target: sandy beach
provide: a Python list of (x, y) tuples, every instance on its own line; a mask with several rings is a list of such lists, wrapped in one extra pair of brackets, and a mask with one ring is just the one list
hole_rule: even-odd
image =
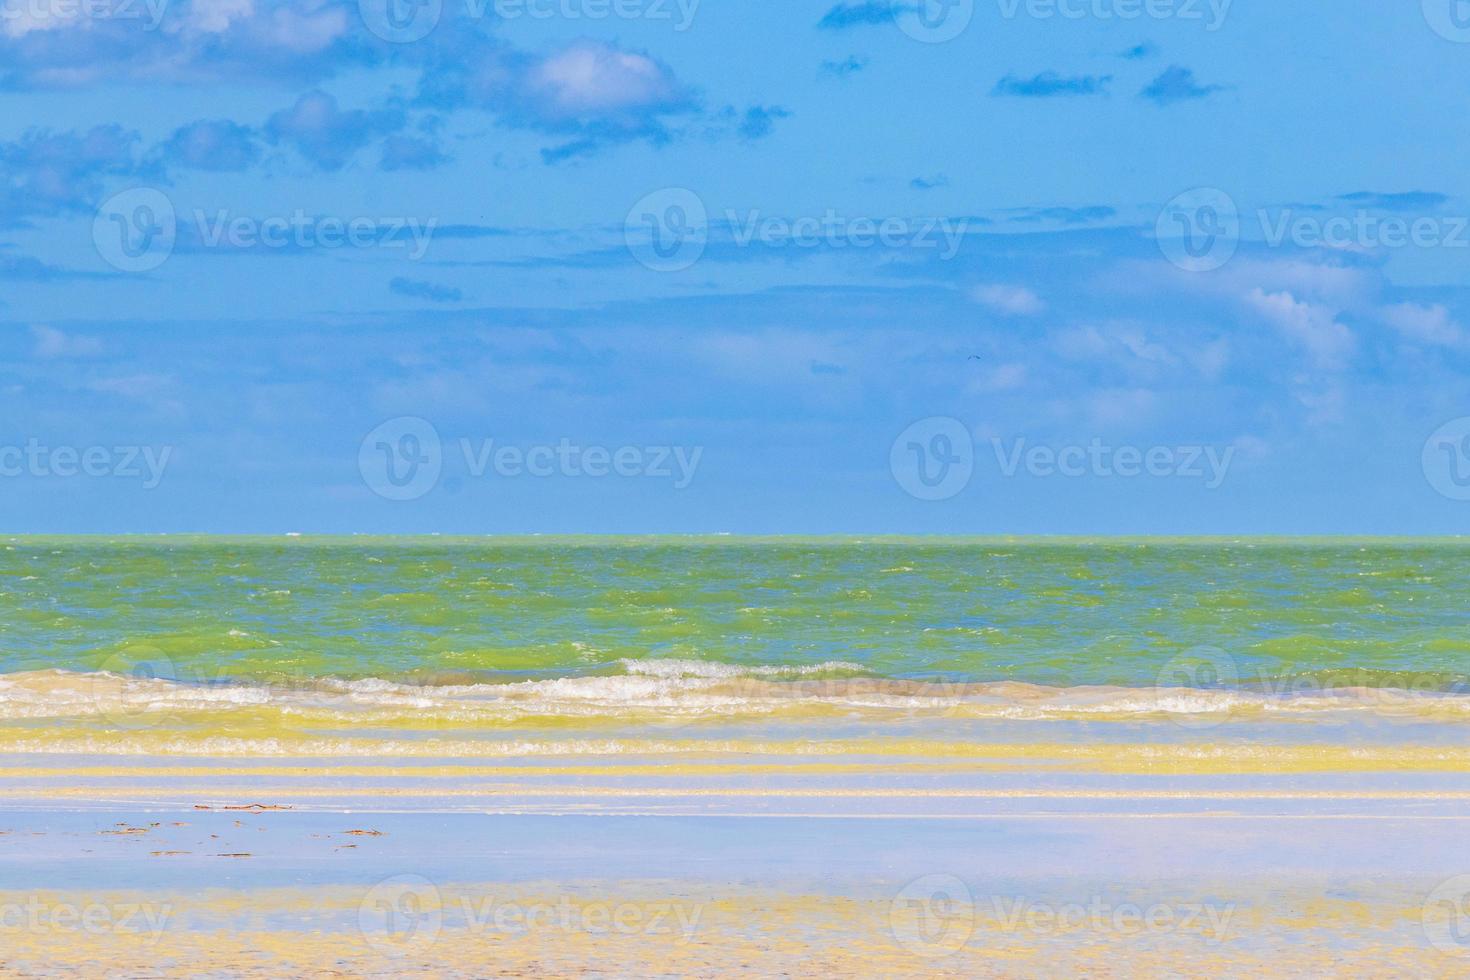
[(961, 743), (876, 747), (861, 739), (739, 752), (686, 744), (686, 753), (531, 753), (475, 758), (172, 758), (48, 753), (0, 757), (0, 974), (15, 976), (269, 976), (290, 975), (407, 976), (815, 976), (866, 971), (895, 976), (1195, 975), (1246, 970), (1261, 975), (1445, 976), (1464, 969), (1470, 949), (1457, 926), (1470, 883), (1452, 864), (1470, 820), (1470, 761), (1460, 747), (1403, 743), (1345, 749), (1280, 741), (1247, 751), (1215, 734), (1090, 747), (1073, 743)]

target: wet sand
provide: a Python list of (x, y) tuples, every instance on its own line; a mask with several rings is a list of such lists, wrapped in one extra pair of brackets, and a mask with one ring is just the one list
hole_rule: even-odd
[(701, 755), (380, 760), (10, 756), (0, 760), (0, 976), (223, 976), (745, 975), (1038, 976), (1304, 975), (1443, 976), (1470, 971), (1470, 942), (1458, 927), (1470, 865), (1457, 866), (1470, 825), (1470, 783), (1460, 754), (1431, 747), (1387, 746), (1338, 759), (1302, 749), (1298, 772), (1267, 771), (1244, 755), (1225, 765), (1199, 741), (1172, 756), (1155, 746), (1097, 754), (1054, 743), (982, 747), (931, 755), (705, 753)]

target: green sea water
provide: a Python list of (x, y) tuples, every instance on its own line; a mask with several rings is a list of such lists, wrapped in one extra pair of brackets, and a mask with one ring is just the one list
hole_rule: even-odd
[(1238, 667), (1240, 686), (1336, 675), (1364, 685), (1456, 689), (1470, 676), (1470, 540), (1140, 539), (1136, 540), (625, 538), (18, 538), (0, 547), (0, 670), (127, 671), (167, 661), (185, 679), (375, 678), (422, 681), (519, 679), (619, 672), (624, 661), (697, 661), (753, 667), (815, 667), (833, 675), (1019, 681), (1050, 685), (1153, 685), (1170, 660), (1202, 647), (1224, 651)]

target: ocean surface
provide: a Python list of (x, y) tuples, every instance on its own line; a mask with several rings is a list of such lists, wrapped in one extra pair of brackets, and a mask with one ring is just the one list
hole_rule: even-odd
[(626, 673), (631, 663), (684, 662), (774, 674), (1151, 686), (1170, 659), (1200, 646), (1222, 650), (1237, 662), (1246, 682), (1354, 671), (1365, 685), (1419, 687), (1436, 678), (1447, 689), (1470, 675), (1470, 539), (1420, 541), (827, 539), (298, 539), (140, 538), (11, 538), (0, 549), (0, 671), (115, 669), (164, 657), (199, 679), (337, 678), (430, 681), (456, 677), (490, 681)]
[(417, 732), (435, 737), (636, 724), (645, 737), (667, 724), (745, 724), (744, 737), (801, 737), (804, 722), (848, 727), (842, 735), (975, 737), (974, 725), (1019, 720), (1316, 720), (1348, 714), (1459, 724), (1470, 716), (1470, 540), (1177, 539), (1134, 540), (622, 538), (31, 538), (8, 538), (0, 548), (0, 743), (32, 749), (43, 734), (94, 738), (102, 731), (148, 729), (261, 737)]

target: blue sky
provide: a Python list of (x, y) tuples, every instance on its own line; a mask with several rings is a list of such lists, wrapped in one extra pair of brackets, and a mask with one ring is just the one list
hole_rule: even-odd
[(1317, 9), (1247, 0), (921, 0), (917, 3), (690, 0), (0, 0), (0, 497), (9, 531), (411, 532), (1458, 533), (1470, 530), (1470, 194), (1462, 187), (1470, 90), (1470, 39), (1451, 0), (1389, 5), (1354, 0)]

